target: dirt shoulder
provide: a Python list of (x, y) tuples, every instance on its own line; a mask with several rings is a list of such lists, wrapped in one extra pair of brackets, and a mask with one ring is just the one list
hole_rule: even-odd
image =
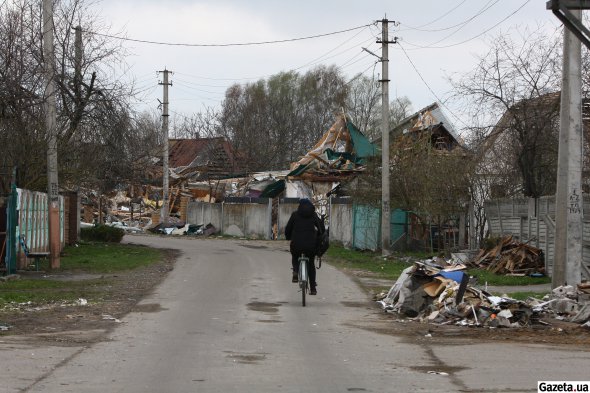
[(120, 318), (136, 308), (139, 301), (151, 292), (161, 282), (173, 268), (178, 252), (171, 250), (163, 250), (164, 259), (149, 266), (136, 269), (132, 271), (101, 275), (83, 273), (21, 272), (22, 276), (47, 280), (61, 280), (87, 282), (94, 292), (101, 291), (101, 301), (84, 303), (84, 301), (52, 304), (44, 306), (21, 305), (11, 309), (0, 310), (0, 326), (9, 326), (8, 330), (0, 332), (0, 336), (28, 336), (30, 341), (50, 341), (55, 344), (67, 346), (87, 342), (99, 341), (104, 334), (118, 325)]

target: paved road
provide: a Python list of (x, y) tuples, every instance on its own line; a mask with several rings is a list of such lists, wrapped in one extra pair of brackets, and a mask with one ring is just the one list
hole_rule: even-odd
[(584, 348), (556, 348), (539, 345), (492, 344), (438, 345), (435, 337), (413, 340), (377, 333), (386, 324), (364, 294), (347, 276), (325, 265), (319, 273), (318, 296), (309, 298), (308, 307), (302, 308), (295, 284), (290, 283), (289, 255), (286, 251), (255, 242), (133, 236), (125, 239), (130, 242), (179, 249), (182, 253), (173, 271), (151, 296), (143, 300), (141, 309), (150, 312), (131, 312), (107, 339), (88, 348), (38, 348), (31, 357), (29, 347), (14, 342), (0, 344), (0, 363), (10, 365), (8, 384), (0, 384), (0, 392), (185, 392), (440, 392), (471, 391), (502, 392), (536, 391), (537, 380), (587, 380), (590, 367), (590, 353)]

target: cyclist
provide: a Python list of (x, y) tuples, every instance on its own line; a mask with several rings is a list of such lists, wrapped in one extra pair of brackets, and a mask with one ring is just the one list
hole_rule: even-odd
[(317, 242), (320, 236), (325, 230), (324, 224), (317, 215), (313, 204), (308, 198), (301, 198), (297, 210), (292, 213), (285, 229), (286, 240), (290, 240), (290, 250), (292, 257), (292, 267), (293, 271), (292, 278), (292, 282), (298, 282), (298, 258), (303, 254), (309, 258), (307, 267), (310, 283), (310, 295), (317, 295), (316, 271), (314, 260), (316, 253)]

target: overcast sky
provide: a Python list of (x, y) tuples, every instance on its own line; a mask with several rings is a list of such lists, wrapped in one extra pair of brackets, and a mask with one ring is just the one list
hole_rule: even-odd
[[(110, 33), (122, 34), (133, 39), (181, 44), (224, 44), (281, 40), (325, 34), (366, 25), (386, 17), (400, 24), (396, 27), (390, 24), (390, 37), (398, 37), (418, 73), (398, 45), (390, 45), (390, 97), (408, 96), (415, 111), (449, 95), (451, 89), (446, 77), (473, 69), (477, 62), (477, 56), (487, 52), (486, 40), (500, 33), (513, 34), (517, 40), (516, 27), (542, 28), (551, 34), (559, 34), (559, 21), (546, 7), (546, 0), (425, 0), (421, 1), (383, 0), (300, 0), (296, 1), (270, 0), (212, 0), (208, 1), (170, 0), (163, 1), (104, 0), (95, 6), (95, 10), (111, 28)], [(381, 33), (381, 24), (319, 38), (285, 43), (250, 46), (197, 47), (158, 45), (126, 41), (124, 45), (131, 51), (127, 62), (139, 88), (145, 91), (138, 109), (156, 108), (163, 92), (156, 71), (166, 68), (174, 72), (169, 95), (171, 114), (189, 115), (209, 107), (218, 107), (228, 86), (234, 83), (246, 83), (284, 71), (294, 70), (303, 73), (318, 64), (337, 65), (348, 79), (360, 72), (377, 79), (381, 71), (380, 63), (375, 66), (375, 58), (360, 48), (365, 47), (380, 55), (380, 45), (375, 42)]]

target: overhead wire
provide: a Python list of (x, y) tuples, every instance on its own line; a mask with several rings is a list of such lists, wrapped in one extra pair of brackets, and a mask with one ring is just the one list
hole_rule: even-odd
[(424, 26), (427, 26), (439, 20), (443, 17), (447, 15), (467, 1), (463, 0), (462, 2), (439, 18), (429, 23), (416, 27), (412, 27), (407, 25), (400, 21), (400, 26), (405, 26), (408, 28), (403, 28), (398, 30), (398, 32), (409, 31), (411, 30), (423, 32), (437, 32), (449, 30), (464, 24), (464, 23), (468, 22), (481, 14), (481, 10), (475, 15), (466, 20), (451, 26), (448, 26), (443, 28), (423, 29)]
[(449, 34), (435, 42), (432, 43), (427, 46), (430, 46), (435, 45), (440, 43), (444, 41), (457, 33), (475, 19), (479, 16), (480, 16), (499, 2), (499, 0), (490, 0), (484, 6), (478, 13), (462, 23), (458, 28)]
[(444, 102), (434, 91), (426, 81), (414, 63), (401, 43), (397, 42), (412, 67), (416, 73), (430, 92), (437, 100), (441, 105), (445, 107), (453, 117), (463, 124), (467, 129), (469, 126), (463, 120), (456, 115), (454, 113)]
[(82, 30), (86, 33), (109, 38), (125, 41), (149, 44), (155, 45), (172, 46), (197, 47), (221, 47), (244, 46), (251, 46), (273, 44), (292, 42), (314, 39), (329, 36), (340, 34), (360, 29), (364, 29), (371, 24), (362, 25), (337, 31), (309, 36), (277, 40), (272, 40), (255, 42), (233, 43), (184, 43), (166, 42), (138, 39), (125, 37), (96, 32), (88, 30)]
[[(374, 39), (374, 35), (371, 34), (371, 38), (365, 39), (361, 42), (356, 43), (344, 50), (337, 53), (332, 56), (326, 57), (329, 54), (333, 52), (340, 47), (349, 42), (365, 30), (364, 28), (361, 32), (356, 34), (352, 37), (343, 42), (322, 55), (300, 66), (293, 68), (289, 69), (293, 71), (299, 70), (308, 66), (320, 63), (320, 60), (324, 61), (336, 57), (356, 48), (360, 45), (365, 44), (371, 40)], [(217, 81), (239, 81), (256, 80), (268, 78), (271, 74), (253, 77), (229, 78), (218, 78), (195, 75), (180, 72), (176, 72), (176, 74), (196, 79), (212, 80)]]
[(430, 49), (439, 49), (448, 48), (461, 45), (478, 38), (490, 31), (514, 15), (518, 12), (532, 0), (526, 0), (521, 6), (516, 9), (511, 13), (489, 28), (474, 36), (470, 38), (463, 41), (447, 45), (441, 46), (424, 46), (416, 44), (403, 40), (403, 42), (414, 47), (407, 50)]

